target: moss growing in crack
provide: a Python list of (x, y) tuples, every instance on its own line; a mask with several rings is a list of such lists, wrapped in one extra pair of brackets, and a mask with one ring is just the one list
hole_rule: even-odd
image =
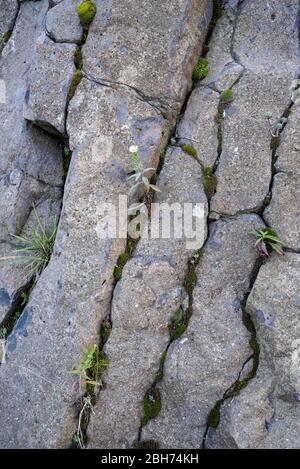
[(156, 374), (155, 379), (155, 383), (162, 381), (163, 377), (163, 373), (164, 365), (167, 355), (167, 351), (164, 351), (162, 355), (160, 360), (159, 369), (157, 373)]
[(67, 106), (68, 106), (75, 93), (75, 92), (83, 77), (83, 74), (81, 70), (76, 70), (72, 78), (71, 84), (68, 92), (67, 101)]
[(96, 5), (93, 1), (89, 0), (84, 0), (79, 4), (77, 9), (78, 15), (83, 26), (87, 27), (92, 21), (96, 15), (97, 9)]
[(119, 256), (117, 263), (114, 270), (114, 277), (115, 281), (119, 281), (121, 279), (122, 275), (123, 269), (125, 265), (129, 259), (130, 255), (128, 251), (125, 252)]
[(217, 179), (215, 175), (213, 174), (214, 170), (214, 168), (210, 166), (204, 166), (203, 168), (202, 166), (203, 183), (204, 189), (208, 199), (212, 199), (211, 198), (215, 192), (217, 187)]
[(169, 325), (169, 330), (171, 342), (177, 339), (184, 333), (187, 328), (189, 319), (190, 317), (189, 310), (185, 311), (183, 311), (180, 307), (174, 314), (172, 318), (171, 322)]
[(230, 89), (229, 89), (222, 91), (222, 93), (220, 95), (220, 102), (223, 104), (230, 104), (234, 99), (234, 94), (232, 90)]
[(208, 60), (202, 57), (200, 57), (193, 71), (193, 75), (192, 76), (193, 80), (201, 80), (205, 79), (208, 74)]
[(195, 286), (196, 286), (197, 278), (197, 276), (194, 270), (189, 270), (186, 276), (185, 281), (185, 287), (188, 294), (191, 295)]
[(144, 398), (144, 415), (141, 421), (141, 427), (144, 427), (149, 421), (150, 420), (156, 417), (159, 413), (161, 409), (161, 398), (159, 390), (155, 388), (147, 392)]
[(6, 31), (3, 35), (2, 39), (3, 39), (4, 44), (8, 44), (7, 43), (9, 40), (12, 34), (12, 30), (10, 30)]
[(153, 440), (146, 440), (144, 441), (135, 441), (133, 444), (133, 448), (136, 449), (159, 449), (159, 444), (157, 441)]
[(188, 144), (183, 144), (185, 145), (181, 145), (183, 146), (181, 147), (184, 152), (195, 158), (197, 158), (197, 150), (192, 146)]
[(217, 135), (218, 143), (217, 152), (219, 158), (222, 152), (223, 132), (224, 111), (224, 105), (220, 102), (218, 109), (218, 111), (215, 117), (215, 121), (217, 126)]
[(207, 427), (217, 428), (220, 422), (220, 415), (221, 407), (223, 403), (223, 399), (222, 399), (218, 401), (214, 407), (210, 412), (208, 416), (207, 423)]
[(112, 330), (112, 326), (110, 321), (108, 320), (103, 320), (101, 327), (101, 337), (102, 345), (104, 345), (107, 341), (110, 335)]
[(77, 47), (76, 52), (75, 50), (74, 61), (75, 65), (78, 70), (82, 70), (83, 64), (82, 52), (82, 48), (81, 47)]

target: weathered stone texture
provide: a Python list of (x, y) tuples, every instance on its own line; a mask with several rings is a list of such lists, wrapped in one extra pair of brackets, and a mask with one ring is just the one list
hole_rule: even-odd
[(68, 94), (72, 81), (75, 70), (74, 57), (76, 49), (76, 45), (72, 44), (57, 44), (42, 37), (37, 43), (32, 69), (28, 81), (26, 97), (26, 103), (24, 109), (24, 117), (29, 120), (35, 122), (48, 130), (64, 134), (65, 130), (66, 110)]
[(143, 95), (166, 111), (170, 111), (169, 107), (179, 110), (188, 90), (191, 85), (192, 70), (200, 54), (204, 42), (212, 12), (212, 1), (206, 0), (200, 2), (196, 0), (173, 0), (157, 2), (126, 0), (111, 0), (97, 3), (97, 14), (91, 26), (88, 39), (83, 49), (84, 71), (94, 79), (125, 84), (136, 89)]
[(57, 42), (80, 43), (82, 36), (82, 27), (77, 12), (77, 8), (82, 0), (63, 0), (48, 11), (46, 18), (46, 30), (50, 37)]
[[(151, 386), (158, 370), (161, 357), (170, 340), (168, 326), (176, 310), (181, 306), (183, 298), (182, 293), (183, 282), (188, 260), (193, 254), (195, 250), (187, 249), (185, 240), (176, 240), (173, 235), (170, 239), (141, 239), (132, 259), (126, 264), (120, 281), (117, 285), (113, 296), (111, 319), (113, 326), (112, 332), (105, 347), (105, 351), (109, 359), (109, 367), (104, 376), (106, 387), (100, 394), (93, 413), (89, 429), (90, 445), (97, 448), (110, 448), (131, 447), (134, 441), (138, 439), (140, 423), (143, 416), (143, 401), (145, 393)], [(201, 167), (197, 161), (179, 149), (169, 149), (165, 158), (165, 162), (157, 184), (162, 191), (158, 196), (155, 202), (182, 203), (203, 204), (203, 237), (199, 241), (198, 248), (202, 246), (206, 236), (207, 201), (201, 182)]]
[[(1, 258), (14, 253), (17, 244), (11, 234), (20, 234), (25, 225), (32, 210), (32, 205), (48, 204), (54, 208), (58, 217), (60, 209), (63, 181), (62, 148), (58, 141), (41, 130), (26, 122), (23, 117), (23, 107), (26, 91), (28, 72), (34, 56), (36, 41), (42, 30), (42, 26), (48, 7), (48, 1), (35, 2), (29, 1), (21, 5), (19, 14), (10, 40), (3, 51), (0, 61), (0, 76), (5, 86), (5, 99), (0, 104), (0, 138), (1, 142), (0, 149), (0, 237), (3, 244)], [(19, 272), (20, 266), (12, 264), (8, 265), (1, 260), (0, 288), (8, 299), (6, 303), (1, 305), (0, 322), (4, 319), (16, 297), (18, 292), (28, 280)]]
[[(217, 173), (218, 181), (217, 192), (212, 201), (212, 211), (230, 215), (243, 211), (257, 209), (261, 207), (268, 192), (271, 179), (271, 162), (270, 135), (265, 113), (271, 111), (275, 120), (281, 116), (288, 105), (291, 97), (291, 86), (299, 71), (298, 56), (298, 34), (295, 27), (298, 11), (298, 4), (297, 0), (284, 2), (277, 0), (266, 6), (263, 2), (255, 1), (241, 3), (236, 26), (232, 27), (233, 41), (228, 53), (244, 67), (244, 72), (238, 83), (233, 88), (235, 97), (232, 105), (228, 106), (224, 115), (223, 141), (221, 158)], [(216, 48), (223, 42), (224, 32), (216, 29), (217, 36), (209, 53), (218, 55)]]
[(7, 41), (8, 37), (12, 31), (18, 11), (18, 0), (0, 0), (0, 53), (4, 46)]
[(256, 258), (251, 237), (248, 232), (253, 228), (261, 228), (263, 224), (257, 215), (246, 215), (234, 220), (221, 220), (213, 225), (209, 239), (205, 245), (199, 265), (196, 270), (197, 276), (197, 284), (193, 293), (193, 314), (187, 330), (180, 339), (171, 344), (164, 367), (164, 377), (159, 387), (162, 397), (162, 409), (158, 417), (150, 421), (142, 432), (142, 440), (157, 440), (161, 448), (199, 448), (205, 431), (208, 414), (217, 400), (222, 398), (226, 390), (237, 380), (244, 363), (251, 354), (249, 343), (249, 334), (243, 323), (241, 303), (250, 286), (251, 275)]
[(282, 142), (276, 152), (277, 159), (276, 164), (276, 169), (279, 173), (275, 175), (272, 190), (272, 199), (269, 205), (264, 212), (264, 217), (269, 224), (274, 227), (284, 245), (289, 248), (296, 250), (300, 250), (300, 165), (299, 167), (300, 143), (299, 137), (300, 133), (300, 106), (298, 100), (292, 107), (288, 122), (282, 136)]
[(198, 157), (203, 165), (212, 167), (217, 159), (218, 141), (218, 130), (217, 117), (219, 102), (219, 98), (218, 94), (208, 87), (196, 87), (193, 91), (188, 101), (184, 115), (177, 128), (177, 134), (180, 139), (179, 143), (191, 145), (197, 150)]
[(224, 405), (221, 415), (221, 425), (215, 430), (210, 430), (207, 441), (208, 447), (227, 448), (265, 448), (269, 449), (292, 448), (300, 448), (299, 434), (300, 426), (299, 402), (300, 398), (299, 364), (300, 304), (300, 255), (288, 253), (281, 257), (274, 255), (268, 263), (261, 268), (256, 281), (247, 302), (247, 309), (254, 321), (261, 349), (259, 370), (255, 379), (236, 397)]

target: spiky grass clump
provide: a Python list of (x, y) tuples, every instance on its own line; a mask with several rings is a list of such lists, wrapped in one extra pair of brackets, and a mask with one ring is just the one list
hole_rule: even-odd
[(20, 242), (21, 246), (15, 250), (16, 255), (3, 258), (1, 259), (24, 266), (25, 273), (27, 281), (31, 279), (36, 280), (48, 264), (52, 253), (57, 232), (57, 221), (55, 220), (51, 230), (48, 230), (39, 216), (35, 207), (33, 207), (33, 211), (36, 223), (36, 228), (31, 227), (26, 235), (13, 235), (14, 238)]

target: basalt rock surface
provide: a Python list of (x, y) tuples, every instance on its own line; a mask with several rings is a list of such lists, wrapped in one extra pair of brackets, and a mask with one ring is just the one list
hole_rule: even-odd
[[(298, 0), (226, 0), (222, 1), (202, 0), (94, 0), (98, 12), (89, 25), (81, 23), (77, 11), (80, 0), (0, 0), (0, 448), (69, 448), (75, 446), (105, 449), (151, 447), (188, 449), (209, 448), (299, 448), (300, 247), (299, 32)], [(51, 258), (40, 276), (33, 279), (15, 256), (23, 241), (15, 236), (30, 236), (40, 223), (48, 231), (57, 223), (57, 234)], [(77, 376), (84, 356), (96, 343), (108, 360), (99, 385), (94, 387), (91, 409), (86, 409), (79, 434), (84, 398), (91, 393), (91, 386)], [(259, 259), (252, 230), (274, 227), (282, 242), (284, 255), (273, 254), (267, 259)], [(141, 162), (159, 191), (132, 190), (131, 146), (136, 146)], [(135, 216), (128, 216), (127, 203), (142, 203), (153, 209), (146, 225), (141, 204)], [(131, 240), (118, 217), (139, 228), (139, 238)], [(153, 227), (171, 219), (170, 231), (157, 232)], [(222, 91), (232, 89), (233, 98), (224, 99)], [(182, 218), (184, 204), (190, 208), (191, 224), (186, 211)], [(104, 324), (109, 325), (110, 335), (104, 338)], [(202, 67), (199, 79), (192, 71)]]

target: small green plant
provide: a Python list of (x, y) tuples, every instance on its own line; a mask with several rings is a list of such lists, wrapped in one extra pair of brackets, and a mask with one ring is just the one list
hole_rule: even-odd
[(161, 398), (159, 390), (155, 388), (147, 392), (144, 398), (144, 415), (141, 421), (141, 427), (144, 427), (148, 422), (150, 420), (156, 417), (159, 413), (161, 409)]
[(91, 23), (95, 16), (97, 11), (97, 9), (96, 5), (93, 1), (89, 0), (83, 0), (78, 6), (78, 15), (83, 26), (87, 26)]
[(220, 102), (223, 104), (230, 104), (234, 99), (234, 94), (232, 90), (231, 89), (227, 89), (223, 91), (222, 92), (220, 95)]
[(197, 150), (191, 145), (187, 144), (183, 144), (185, 145), (181, 145), (183, 146), (181, 147), (184, 152), (195, 158), (197, 158), (198, 154), (197, 155)]
[(273, 114), (273, 113), (269, 111), (265, 113), (265, 116), (269, 123), (270, 132), (273, 138), (277, 138), (280, 137), (280, 133), (283, 129), (288, 120), (288, 118), (286, 117), (282, 117), (278, 120), (272, 123), (271, 118), (272, 120)]
[(202, 57), (200, 57), (193, 71), (193, 80), (201, 80), (205, 79), (208, 74), (208, 60)]
[(51, 230), (47, 230), (46, 226), (42, 221), (37, 212), (35, 206), (33, 206), (33, 211), (36, 223), (36, 228), (31, 227), (28, 231), (27, 235), (21, 236), (13, 235), (13, 237), (23, 245), (15, 250), (16, 255), (1, 258), (0, 260), (2, 260), (18, 264), (24, 266), (25, 274), (27, 279), (33, 279), (35, 282), (37, 279), (48, 264), (52, 253), (57, 232), (57, 222), (55, 219)]
[(282, 243), (279, 238), (275, 230), (271, 228), (267, 228), (260, 230), (252, 230), (250, 233), (256, 237), (256, 241), (255, 245), (257, 249), (259, 255), (262, 259), (266, 260), (269, 256), (272, 251), (274, 251), (281, 255), (283, 255)]
[[(135, 182), (130, 191), (130, 194), (137, 189), (142, 186), (144, 193), (144, 202), (138, 204), (134, 204), (129, 208), (129, 212), (136, 212), (140, 208), (145, 205), (150, 210), (152, 200), (151, 191), (152, 190), (160, 193), (160, 189), (155, 185), (150, 183), (150, 179), (152, 174), (157, 170), (150, 167), (145, 169), (143, 165), (139, 155), (137, 146), (131, 146), (129, 150), (130, 154), (133, 171), (133, 173), (128, 179), (134, 178)], [(146, 173), (150, 173), (149, 177)]]
[(119, 256), (117, 263), (114, 270), (114, 277), (115, 281), (119, 281), (121, 278), (123, 269), (129, 259), (129, 253), (125, 252)]
[(103, 372), (108, 365), (108, 359), (104, 353), (105, 352), (100, 351), (98, 345), (93, 345), (85, 354), (77, 369), (67, 371), (68, 375), (69, 374), (79, 375), (80, 390), (83, 384), (87, 385), (93, 388), (96, 386), (102, 386), (103, 384), (100, 378)]

